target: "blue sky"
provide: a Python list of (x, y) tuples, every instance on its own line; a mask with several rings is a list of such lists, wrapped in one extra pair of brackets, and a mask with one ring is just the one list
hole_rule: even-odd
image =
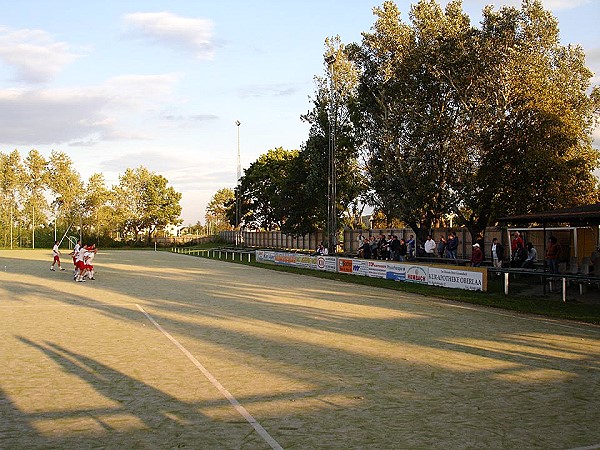
[[(309, 97), (315, 92), (314, 75), (323, 75), (324, 38), (340, 34), (343, 42), (358, 42), (373, 24), (372, 7), (381, 5), (384, 0), (227, 1), (186, 0), (154, 1), (109, 0), (100, 2), (42, 0), (0, 1), (0, 151), (7, 153), (17, 148), (23, 156), (33, 147), (48, 156), (53, 148), (69, 155), (85, 182), (92, 173), (103, 172), (110, 187), (126, 169), (143, 166), (166, 177), (182, 195), (184, 225), (203, 220), (206, 204), (218, 189), (236, 185), (237, 159), (237, 119), (242, 123), (239, 128), (242, 169), (271, 148), (299, 149), (308, 136), (308, 127), (298, 118), (310, 108)], [(580, 44), (586, 50), (588, 66), (597, 74), (593, 82), (600, 85), (600, 0), (547, 0), (543, 3), (559, 20), (562, 44)], [(463, 0), (463, 7), (474, 23), (479, 23), (481, 8), (491, 1)], [(411, 1), (397, 1), (406, 21)], [(521, 4), (516, 1), (496, 2), (496, 6)], [(598, 129), (594, 141), (600, 143)]]

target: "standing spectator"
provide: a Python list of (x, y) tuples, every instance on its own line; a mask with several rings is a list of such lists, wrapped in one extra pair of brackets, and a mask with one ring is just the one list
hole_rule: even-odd
[(407, 248), (408, 252), (407, 253), (408, 259), (414, 260), (415, 256), (416, 244), (415, 242), (414, 235), (409, 235), (409, 239), (407, 242)]
[(527, 256), (522, 266), (524, 268), (533, 268), (535, 263), (537, 262), (537, 251), (533, 245), (532, 242), (528, 242), (527, 245)]
[(471, 261), (471, 265), (474, 267), (480, 267), (481, 263), (483, 260), (483, 254), (481, 250), (480, 245), (476, 242), (473, 246)]
[(497, 238), (493, 238), (492, 242), (491, 251), (494, 268), (502, 268), (502, 264), (504, 256), (504, 249), (503, 244), (499, 243)]
[(440, 237), (439, 241), (437, 244), (437, 250), (439, 257), (444, 257), (446, 252), (446, 247), (447, 243), (446, 239), (443, 235), (441, 236)]
[(458, 239), (454, 233), (450, 233), (448, 236), (448, 240), (446, 245), (446, 249), (447, 257), (451, 259), (457, 259)]
[(390, 243), (389, 244), (390, 257), (389, 258), (390, 260), (399, 261), (400, 259), (400, 247), (401, 243), (396, 235), (393, 235)]
[(400, 243), (398, 251), (399, 259), (397, 259), (401, 262), (405, 262), (408, 251), (408, 248), (406, 243), (404, 239), (400, 239)]
[(475, 242), (475, 243), (479, 244), (483, 259), (485, 259), (485, 250), (484, 252), (485, 245), (485, 241), (484, 236), (482, 232), (479, 232), (477, 236)]
[(511, 267), (518, 268), (522, 267), (522, 266), (524, 262), (527, 257), (527, 254), (523, 246), (520, 242), (517, 242), (517, 246), (516, 250), (512, 253), (511, 262)]
[(514, 253), (517, 249), (518, 244), (520, 243), (522, 249), (523, 247), (524, 249), (524, 242), (521, 236), (519, 231), (515, 231), (513, 235), (513, 238), (511, 242), (511, 253)]
[(426, 240), (424, 244), (424, 249), (426, 256), (431, 257), (433, 257), (436, 249), (436, 242), (433, 240), (431, 235), (428, 235)]
[(558, 267), (558, 263), (561, 253), (561, 249), (560, 245), (557, 241), (556, 237), (550, 236), (546, 250), (546, 261), (547, 261), (550, 273), (557, 274), (559, 273)]
[(359, 257), (362, 257), (361, 256), (366, 259), (371, 259), (371, 247), (370, 238), (365, 238), (367, 239), (364, 239), (362, 244), (359, 250)]

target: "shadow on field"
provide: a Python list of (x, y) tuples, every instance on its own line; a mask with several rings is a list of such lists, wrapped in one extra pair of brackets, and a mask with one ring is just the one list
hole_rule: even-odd
[[(189, 442), (200, 442), (207, 448), (223, 448), (228, 437), (225, 432), (220, 436), (206, 432), (211, 422), (199, 412), (200, 404), (186, 403), (93, 359), (48, 342), (36, 343), (24, 337), (18, 336), (19, 341), (39, 351), (69, 374), (77, 377), (115, 405), (92, 409), (84, 408), (25, 413), (0, 392), (0, 411), (3, 422), (0, 435), (0, 448), (128, 448), (136, 442), (147, 448), (175, 448), (189, 446)], [(36, 430), (36, 424), (57, 423), (52, 430), (44, 427), (43, 433)], [(156, 432), (167, 429), (169, 433)]]

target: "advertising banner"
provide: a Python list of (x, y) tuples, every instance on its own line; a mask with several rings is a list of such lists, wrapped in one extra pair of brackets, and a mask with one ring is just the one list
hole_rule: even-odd
[(353, 259), (352, 272), (353, 274), (358, 275), (364, 276), (368, 276), (368, 261), (364, 260), (356, 259), (354, 261)]
[(326, 271), (352, 274), (377, 278), (383, 278), (396, 281), (402, 281), (469, 290), (483, 290), (487, 288), (485, 270), (452, 268), (410, 264), (387, 261), (373, 260), (365, 260), (353, 258), (339, 258), (332, 256), (317, 256), (295, 253), (280, 253), (271, 251), (257, 250), (256, 255), (257, 261), (274, 263)]
[(290, 265), (295, 266), (297, 261), (296, 254), (290, 253), (276, 253), (274, 260), (274, 262), (279, 263), (277, 264)]
[(406, 281), (415, 283), (428, 284), (429, 272), (429, 266), (406, 265)]
[(380, 278), (386, 278), (387, 268), (387, 263), (384, 261), (368, 260), (368, 268), (367, 274), (369, 277)]
[(391, 263), (387, 263), (386, 278), (391, 280), (398, 281), (406, 281), (406, 266), (401, 264)]
[(342, 258), (338, 258), (338, 272), (351, 274), (353, 269), (353, 259)]
[(257, 250), (256, 253), (256, 260), (262, 262), (274, 262), (275, 260), (276, 252), (270, 251), (261, 250)]
[(337, 258), (329, 256), (317, 256), (317, 269), (320, 270), (332, 272), (337, 272)]
[(439, 286), (451, 288), (458, 288), (468, 290), (483, 290), (483, 273), (478, 271), (469, 271), (457, 269), (440, 268), (434, 267), (429, 267), (429, 285)]

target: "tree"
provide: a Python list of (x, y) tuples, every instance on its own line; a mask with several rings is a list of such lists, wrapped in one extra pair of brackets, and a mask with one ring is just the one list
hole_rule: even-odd
[(398, 9), (390, 0), (374, 10), (377, 17), (372, 33), (366, 33), (356, 59), (361, 70), (357, 127), (368, 149), (368, 169), (378, 209), (405, 222), (422, 238), (433, 224), (448, 213), (455, 213), (474, 237), (502, 215), (573, 205), (596, 200), (598, 196), (592, 171), (599, 164), (598, 152), (592, 148), (590, 136), (598, 113), (598, 88), (587, 94), (592, 73), (585, 67), (583, 53), (578, 47), (563, 47), (558, 44), (558, 22), (542, 6), (540, 0), (525, 0), (521, 8), (504, 7), (497, 13), (490, 7), (485, 9), (481, 30), (471, 26), (460, 1), (450, 1), (444, 11), (434, 0), (421, 0), (411, 8), (411, 25), (402, 23)]
[[(351, 57), (353, 49), (342, 44), (340, 38), (336, 36), (325, 40), (325, 77), (315, 77), (316, 93), (312, 102), (314, 108), (300, 118), (310, 125), (309, 137), (301, 150), (294, 169), (294, 185), (283, 189), (286, 194), (286, 220), (282, 227), (286, 232), (299, 235), (325, 227), (328, 218), (329, 200), (334, 197), (336, 201), (332, 210), (336, 216), (337, 228), (355, 223), (353, 209), (357, 210), (357, 201), (365, 192), (366, 186), (363, 169), (359, 163), (359, 145), (357, 141), (353, 123), (350, 119), (355, 99), (358, 73)], [(334, 174), (330, 175), (330, 144), (334, 145)], [(335, 197), (331, 194), (328, 182), (335, 180)]]
[(397, 5), (387, 0), (381, 8), (373, 9), (377, 18), (372, 33), (363, 33), (363, 43), (356, 59), (361, 68), (359, 92), (359, 107), (361, 114), (357, 115), (357, 124), (368, 150), (368, 171), (376, 209), (384, 213), (389, 222), (396, 218), (409, 225), (422, 241), (433, 226), (447, 210), (452, 192), (448, 185), (459, 161), (456, 154), (461, 150), (454, 145), (457, 132), (456, 124), (461, 112), (450, 85), (440, 75), (441, 69), (454, 70), (465, 57), (465, 41), (471, 33), (468, 20), (455, 6), (460, 2), (450, 2), (445, 13), (435, 1), (421, 1), (411, 9), (412, 26), (403, 23)]
[(113, 206), (118, 216), (123, 231), (137, 241), (141, 239), (142, 232), (147, 232), (147, 241), (149, 242), (154, 232), (170, 224), (176, 225), (182, 222), (179, 218), (181, 211), (180, 200), (182, 195), (167, 185), (169, 181), (161, 175), (156, 174), (141, 166), (136, 169), (127, 169), (123, 175), (119, 177), (119, 185), (114, 187)]
[[(490, 7), (486, 8), (478, 41), (482, 62), (474, 91), (465, 101), (469, 106), (468, 121), (476, 126), (468, 132), (467, 144), (471, 150), (471, 157), (453, 186), (461, 199), (455, 209), (459, 219), (475, 236), (502, 215), (521, 214), (537, 211), (577, 205), (599, 201), (593, 171), (599, 164), (599, 152), (591, 147), (591, 135), (598, 106), (596, 88), (588, 95), (592, 74), (586, 66), (583, 52), (580, 47), (559, 46), (558, 21), (536, 1), (525, 0), (520, 9), (505, 7), (496, 12)], [(509, 182), (498, 174), (511, 174)]]
[(89, 231), (89, 235), (95, 235), (97, 240), (101, 236), (106, 236), (116, 226), (114, 218), (114, 212), (111, 203), (113, 192), (106, 187), (104, 175), (100, 173), (91, 175), (86, 186), (85, 193), (83, 200), (83, 221), (84, 225)]
[(72, 226), (76, 227), (81, 225), (81, 221), (83, 194), (83, 183), (79, 174), (73, 166), (73, 162), (66, 154), (56, 151), (52, 151), (48, 163), (48, 185), (54, 196), (52, 204), (55, 210), (55, 219), (64, 218), (66, 222), (65, 230)]
[(47, 162), (45, 158), (36, 150), (32, 148), (25, 160), (25, 173), (24, 178), (25, 196), (24, 207), (26, 212), (24, 216), (26, 224), (31, 227), (32, 233), (32, 247), (35, 247), (35, 228), (37, 225), (47, 223), (47, 219), (48, 203), (44, 194), (46, 190), (48, 181)]
[(14, 226), (16, 221), (20, 219), (20, 202), (24, 192), (24, 180), (23, 176), (24, 172), (21, 157), (18, 151), (15, 150), (8, 155), (0, 153), (0, 194), (2, 201), (2, 222), (4, 233), (3, 238), (4, 246), (9, 245), (12, 249), (14, 237)]
[(221, 188), (213, 195), (206, 208), (205, 217), (205, 222), (208, 229), (209, 229), (208, 234), (216, 234), (221, 231), (227, 231), (232, 229), (231, 223), (228, 217), (235, 218), (235, 195), (233, 190), (229, 188)]
[(250, 228), (268, 230), (279, 229), (286, 219), (286, 208), (284, 204), (285, 200), (283, 193), (295, 160), (300, 152), (296, 150), (285, 150), (280, 147), (269, 151), (262, 155), (246, 169), (238, 187), (241, 219), (245, 227)]

